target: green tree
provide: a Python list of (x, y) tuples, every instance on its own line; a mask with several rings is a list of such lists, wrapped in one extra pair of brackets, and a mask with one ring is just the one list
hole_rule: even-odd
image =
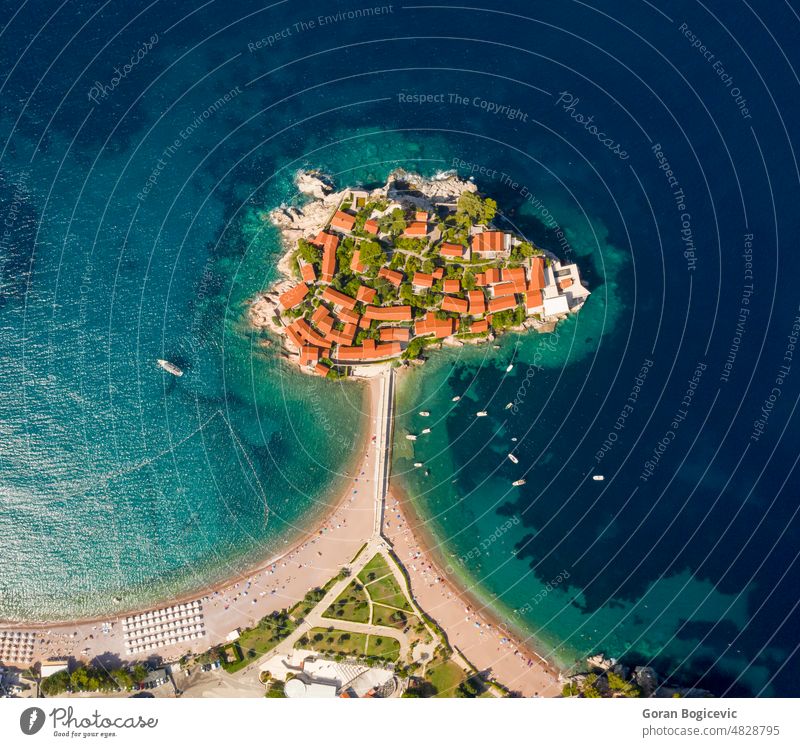
[(379, 242), (375, 241), (362, 241), (359, 246), (360, 254), (360, 260), (363, 264), (374, 267), (379, 267), (385, 264), (387, 260), (387, 256)]
[(313, 263), (318, 262), (320, 258), (319, 249), (304, 239), (298, 239), (298, 252), (300, 257), (307, 262)]

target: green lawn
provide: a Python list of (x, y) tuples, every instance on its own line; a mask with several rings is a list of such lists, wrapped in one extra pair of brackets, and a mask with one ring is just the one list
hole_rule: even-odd
[(368, 583), (392, 572), (383, 556), (377, 553), (364, 567), (358, 575), (358, 579), (364, 584)]
[(363, 657), (366, 644), (367, 634), (345, 631), (334, 629), (330, 631), (326, 628), (317, 627), (311, 629), (308, 634), (299, 640), (295, 647), (307, 649), (331, 655), (341, 655), (353, 657)]
[(235, 672), (243, 668), (256, 659), (262, 656), (273, 648), (293, 631), (295, 626), (286, 613), (282, 612), (265, 617), (253, 628), (242, 630), (235, 646), (241, 654), (240, 658), (233, 662), (227, 662), (223, 655), (222, 659), (223, 667), (227, 672)]
[(402, 630), (408, 625), (415, 626), (419, 621), (416, 616), (380, 605), (373, 606), (373, 613), (372, 624), (391, 627)]
[(402, 589), (393, 575), (390, 575), (370, 583), (365, 587), (371, 598), (373, 603), (386, 605), (392, 607), (396, 607), (404, 610), (413, 611)]
[(458, 697), (456, 690), (461, 682), (465, 679), (465, 673), (458, 665), (451, 661), (447, 660), (429, 667), (426, 672), (426, 680), (430, 682), (437, 691), (436, 697)]
[(372, 656), (391, 661), (397, 661), (400, 654), (400, 644), (398, 640), (384, 635), (378, 636), (370, 634), (366, 652), (368, 656)]
[(369, 601), (363, 586), (359, 582), (354, 580), (348, 586), (329, 608), (322, 615), (327, 618), (338, 619), (368, 624), (370, 615)]

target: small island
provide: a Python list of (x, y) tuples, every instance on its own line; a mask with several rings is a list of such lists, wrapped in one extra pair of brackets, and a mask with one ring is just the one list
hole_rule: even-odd
[(475, 184), (452, 175), (429, 179), (399, 169), (390, 174), (384, 186), (370, 191), (348, 188), (337, 192), (318, 172), (302, 172), (296, 177), (299, 191), (313, 198), (301, 207), (281, 207), (268, 216), (281, 231), (287, 250), (278, 266), (283, 279), (252, 302), (249, 316), (256, 327), (270, 330), (282, 337), (286, 356), (306, 372), (334, 378), (346, 375), (367, 376), (374, 364), (419, 359), (424, 349), (435, 344), (455, 345), (490, 341), (504, 331), (530, 329), (550, 332), (558, 321), (579, 310), (589, 295), (576, 264), (563, 264), (556, 256), (493, 223), (498, 211), (496, 202), (479, 194)]

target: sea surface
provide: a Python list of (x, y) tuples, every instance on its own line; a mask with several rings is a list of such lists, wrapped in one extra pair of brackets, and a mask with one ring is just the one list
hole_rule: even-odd
[[(429, 175), (455, 169), (498, 201), (505, 224), (579, 265), (592, 294), (583, 309), (548, 334), (507, 335), (492, 345), (440, 351), (402, 380), (393, 467), (436, 541), (442, 564), (562, 667), (599, 651), (720, 694), (798, 696), (798, 450), (798, 211), (798, 7), (796, 2), (504, 2), (469, 8), (455, 2), (411, 6), (287, 1), (276, 3), (86, 2), (0, 5), (0, 618), (39, 620), (79, 617), (148, 604), (230, 576), (279, 551), (330, 505), (363, 433), (363, 387), (298, 375), (246, 323), (247, 300), (274, 280), (281, 243), (264, 214), (277, 205), (302, 203), (292, 184), (297, 168), (322, 168), (340, 184), (378, 185), (397, 165)], [(156, 358), (170, 359), (186, 372), (178, 379), (157, 368)], [(402, 435), (432, 428), (413, 444)]]

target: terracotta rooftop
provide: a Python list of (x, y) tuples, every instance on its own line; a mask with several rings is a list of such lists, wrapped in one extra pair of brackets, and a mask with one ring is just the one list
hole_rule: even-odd
[(330, 367), (329, 367), (322, 363), (318, 362), (315, 367), (315, 373), (324, 377), (326, 377), (330, 371)]
[(389, 306), (385, 307), (373, 306), (367, 306), (364, 313), (363, 318), (369, 320), (373, 319), (381, 321), (411, 321), (412, 317), (412, 307), (407, 306)]
[(411, 334), (411, 330), (406, 327), (382, 327), (379, 331), (381, 341), (395, 341), (406, 342), (410, 340)]
[(488, 285), (485, 272), (481, 272), (476, 274), (475, 278), (476, 282), (476, 286), (480, 287), (484, 287)]
[(367, 304), (371, 303), (375, 296), (377, 292), (373, 289), (363, 285), (359, 287), (356, 297), (357, 301)]
[(543, 257), (533, 257), (531, 261), (531, 270), (528, 290), (542, 290), (545, 286), (544, 270), (545, 262)]
[(403, 277), (402, 273), (385, 267), (381, 267), (377, 275), (384, 278), (392, 284), (398, 286), (402, 283)]
[(515, 296), (511, 295), (512, 296), (506, 296), (489, 300), (488, 305), (488, 310), (491, 312), (497, 312), (515, 308), (517, 304)]
[(357, 324), (360, 318), (360, 316), (356, 311), (342, 308), (337, 314), (338, 318), (345, 322), (350, 323)]
[(485, 297), (482, 291), (477, 290), (467, 292), (469, 303), (469, 313), (472, 315), (479, 315), (485, 313), (486, 308)]
[(423, 222), (413, 222), (407, 226), (403, 233), (403, 237), (418, 237), (427, 235), (428, 229), (427, 223)]
[(415, 221), (426, 222), (428, 221), (428, 213), (425, 211), (415, 211)]
[(436, 267), (431, 274), (434, 279), (435, 280), (439, 280), (443, 278), (444, 274), (444, 268), (442, 267)]
[(314, 283), (316, 280), (316, 273), (314, 267), (311, 263), (303, 263), (300, 268), (302, 278), (304, 282), (309, 283)]
[(539, 290), (534, 291), (528, 291), (526, 294), (526, 306), (527, 310), (532, 310), (543, 306), (542, 292)]
[(473, 236), (471, 245), (473, 251), (478, 253), (495, 252), (503, 252), (505, 248), (506, 234), (501, 231), (484, 231)]
[(341, 306), (348, 309), (354, 309), (356, 305), (356, 300), (349, 296), (330, 287), (326, 287), (322, 293), (322, 299), (330, 302), (337, 306)]
[(563, 290), (572, 286), (573, 282), (572, 278), (567, 278), (560, 280), (558, 283), (559, 287)]
[(361, 346), (340, 346), (337, 351), (336, 356), (338, 360), (347, 361), (355, 361), (378, 360), (399, 355), (403, 351), (399, 342), (380, 343), (368, 337)]
[(434, 314), (430, 313), (415, 322), (415, 336), (425, 336), (432, 335), (437, 338), (444, 338), (453, 334), (455, 330), (455, 320), (451, 318), (440, 320)]
[(516, 268), (505, 268), (501, 270), (501, 277), (503, 282), (520, 282), (524, 283), (526, 280), (524, 267), (518, 267)]
[(441, 308), (444, 311), (453, 312), (461, 314), (466, 314), (468, 310), (468, 304), (467, 300), (451, 296), (445, 296), (442, 301)]
[(461, 285), (460, 280), (456, 279), (445, 279), (443, 282), (443, 289), (445, 293), (459, 293), (461, 289)]
[(439, 250), (441, 256), (459, 258), (464, 256), (464, 247), (460, 245), (451, 243), (442, 243)]
[(374, 235), (377, 235), (379, 231), (379, 225), (376, 220), (370, 219), (365, 222), (364, 227), (365, 231)]
[(301, 365), (315, 364), (319, 360), (320, 354), (320, 350), (317, 346), (303, 345), (300, 351), (300, 357), (299, 361)]
[(487, 332), (489, 328), (489, 324), (488, 320), (484, 319), (484, 320), (473, 321), (469, 330), (473, 333), (483, 333)]
[(323, 282), (332, 282), (336, 269), (336, 251), (338, 244), (338, 238), (329, 234), (322, 234), (326, 237), (323, 240), (323, 253), (321, 269), (321, 278)]
[(307, 295), (309, 290), (307, 285), (303, 283), (299, 283), (286, 291), (279, 296), (279, 302), (282, 307), (287, 310), (298, 306), (304, 299)]
[(337, 211), (332, 218), (330, 225), (331, 229), (346, 233), (353, 229), (355, 221), (355, 217), (342, 211)]
[(296, 320), (290, 326), (297, 330), (298, 334), (307, 342), (316, 346), (326, 348), (326, 349), (331, 347), (331, 343), (316, 332), (309, 324), (306, 320), (301, 318)]
[(413, 285), (418, 287), (431, 288), (433, 284), (433, 275), (428, 273), (416, 272), (413, 277), (412, 282)]
[(522, 292), (526, 289), (523, 287), (521, 291), (517, 291), (516, 283), (510, 282), (502, 282), (492, 287), (493, 297), (496, 298), (513, 295), (517, 292)]
[(499, 269), (495, 268), (488, 268), (485, 273), (486, 284), (490, 285), (498, 283), (501, 281), (501, 277)]

